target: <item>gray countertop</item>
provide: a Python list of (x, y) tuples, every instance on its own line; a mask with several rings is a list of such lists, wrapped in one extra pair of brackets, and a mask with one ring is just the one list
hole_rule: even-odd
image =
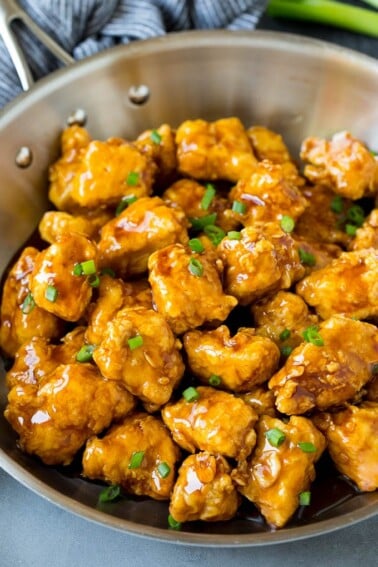
[[(182, 567), (200, 564), (210, 567), (222, 567), (234, 564), (240, 566), (249, 565), (269, 567), (291, 565), (311, 567), (326, 565), (334, 567), (355, 567), (360, 562), (369, 567), (377, 564), (377, 540), (378, 516), (333, 533), (293, 543), (251, 548), (233, 549), (210, 549), (169, 544), (127, 535), (90, 522), (61, 509), (31, 492), (0, 470), (0, 567), (64, 567), (68, 566), (93, 567), (115, 567), (119, 565), (127, 565), (131, 567), (147, 566)], [(265, 16), (259, 27), (265, 29), (281, 30), (316, 37), (353, 48), (378, 58), (378, 41), (327, 27), (298, 23), (275, 21)]]

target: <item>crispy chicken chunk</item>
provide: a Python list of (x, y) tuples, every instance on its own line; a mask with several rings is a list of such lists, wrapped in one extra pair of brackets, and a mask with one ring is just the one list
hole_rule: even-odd
[(214, 330), (208, 331), (195, 330), (184, 334), (184, 345), (187, 355), (190, 369), (203, 383), (211, 385), (211, 378), (216, 376), (220, 386), (235, 392), (246, 392), (256, 385), (267, 381), (277, 369), (280, 356), (279, 350), (275, 344), (268, 338), (256, 336), (254, 329), (246, 328), (240, 328), (236, 334), (231, 338), (229, 328), (223, 325)]
[(294, 184), (291, 183), (285, 176), (283, 166), (266, 161), (259, 162), (250, 176), (240, 179), (230, 192), (229, 197), (232, 202), (241, 203), (246, 210), (240, 214), (240, 222), (246, 226), (253, 224), (259, 221), (263, 222), (280, 221), (284, 215), (289, 216), (295, 220), (300, 216), (308, 205), (307, 200)]
[(70, 212), (84, 208), (93, 209), (104, 206), (115, 205), (125, 196), (143, 197), (150, 194), (156, 171), (156, 164), (135, 146), (121, 139), (111, 138), (106, 141), (90, 141), (88, 134), (81, 128), (73, 125), (62, 134), (62, 157), (50, 167), (50, 183), (49, 198), (58, 209)]
[(106, 211), (100, 210), (95, 212), (81, 215), (72, 215), (66, 212), (60, 211), (47, 211), (43, 216), (39, 224), (39, 231), (42, 239), (51, 244), (55, 242), (61, 236), (71, 232), (79, 233), (90, 239), (98, 240), (101, 227), (113, 217)]
[(85, 237), (77, 233), (63, 235), (54, 243), (40, 253), (36, 258), (31, 280), (31, 290), (36, 304), (43, 309), (65, 320), (74, 322), (79, 320), (83, 315), (91, 299), (92, 291), (89, 278), (85, 275), (75, 275), (74, 270), (76, 265), (88, 262), (94, 263), (96, 269), (97, 253), (95, 245)]
[(147, 155), (157, 166), (157, 179), (160, 184), (166, 183), (175, 173), (177, 168), (176, 146), (175, 139), (175, 133), (169, 125), (165, 124), (154, 130), (147, 130), (140, 134), (134, 144), (142, 153)]
[(36, 260), (40, 253), (36, 248), (26, 247), (10, 271), (4, 283), (0, 314), (0, 348), (9, 356), (14, 356), (18, 348), (25, 342), (35, 337), (56, 338), (61, 332), (61, 322), (52, 314), (37, 306), (31, 292), (31, 275), (35, 266)]
[(287, 289), (297, 280), (304, 275), (305, 271), (300, 261), (297, 249), (294, 241), (290, 235), (283, 231), (277, 223), (268, 223), (247, 227), (241, 231), (241, 238), (238, 240), (227, 237), (222, 240), (218, 247), (219, 252), (225, 266), (225, 283), (226, 291), (237, 298), (241, 305), (246, 305), (268, 294), (283, 289)]
[(289, 356), (285, 364), (270, 380), (269, 387), (276, 395), (276, 405), (279, 411), (288, 415), (297, 414), (302, 414), (316, 407), (322, 410), (341, 404), (349, 400), (372, 378), (374, 367), (378, 359), (378, 331), (375, 326), (340, 316), (335, 316), (319, 325), (318, 332), (315, 327), (307, 337), (314, 342), (305, 342), (299, 345)]
[(149, 270), (149, 281), (152, 289), (153, 299), (156, 308), (167, 320), (175, 333), (180, 334), (208, 322), (225, 320), (232, 309), (238, 303), (235, 298), (224, 294), (220, 277), (223, 266), (219, 260), (215, 261), (212, 255), (208, 253), (200, 254), (191, 253), (188, 249), (178, 243), (157, 251), (150, 256), (148, 264)]
[(159, 418), (140, 412), (126, 417), (118, 424), (113, 426), (107, 434), (101, 438), (93, 437), (88, 440), (83, 457), (83, 475), (89, 478), (103, 480), (110, 484), (121, 485), (126, 492), (140, 496), (148, 496), (157, 500), (168, 500), (175, 482), (175, 467), (180, 455), (180, 451), (173, 441), (167, 429)]
[(101, 238), (99, 242), (100, 264), (104, 267), (111, 267), (121, 276), (131, 276), (143, 274), (146, 270), (149, 256), (155, 251), (176, 242), (184, 244), (188, 241), (187, 228), (188, 224), (184, 213), (181, 209), (170, 207), (158, 197), (139, 199), (133, 203), (117, 217), (105, 225), (101, 231)]
[[(292, 416), (288, 423), (269, 416), (263, 416), (259, 421), (257, 427), (257, 447), (249, 460), (242, 462), (233, 474), (233, 478), (242, 494), (257, 506), (269, 525), (276, 527), (283, 527), (292, 516), (299, 505), (300, 494), (309, 490), (311, 482), (315, 479), (314, 463), (319, 459), (326, 446), (324, 437), (317, 429), (310, 420), (303, 417)], [(274, 441), (274, 434), (279, 432), (279, 440)]]
[(336, 413), (320, 415), (316, 417), (315, 423), (324, 433), (326, 437), (330, 454), (338, 470), (353, 480), (361, 491), (375, 491), (378, 487), (378, 402), (365, 402), (358, 406), (350, 405), (345, 409)]
[(324, 268), (313, 272), (297, 284), (296, 291), (309, 305), (314, 307), (319, 316), (325, 319), (335, 314), (343, 314), (360, 319), (370, 318), (378, 315), (378, 290), (377, 286), (378, 270), (378, 251), (373, 249), (367, 249), (343, 253)]
[(358, 250), (370, 248), (378, 249), (378, 208), (373, 209), (361, 227), (357, 229), (356, 235), (350, 244), (350, 250)]
[(301, 149), (301, 158), (308, 163), (305, 168), (304, 174), (312, 183), (320, 183), (329, 187), (336, 193), (354, 200), (373, 193), (377, 190), (378, 176), (377, 177), (378, 162), (364, 144), (352, 136), (349, 132), (343, 131), (334, 135), (330, 141), (314, 137), (309, 137), (303, 141)]
[(60, 365), (52, 372), (41, 379), (38, 384), (18, 384), (9, 392), (7, 408), (3, 414), (20, 437), (19, 443), (24, 452), (37, 455), (46, 464), (69, 464), (77, 452), (89, 437), (100, 432), (110, 425), (113, 419), (119, 419), (128, 413), (134, 406), (134, 398), (116, 382), (104, 380), (95, 367), (89, 364), (76, 364)]
[(251, 452), (255, 444), (256, 437), (254, 427), (258, 417), (254, 410), (241, 399), (236, 397), (229, 393), (209, 387), (200, 386), (196, 390), (199, 398), (191, 402), (183, 398), (176, 402), (167, 404), (162, 410), (163, 420), (171, 432), (174, 440), (186, 451), (193, 453), (198, 449), (202, 451), (208, 451), (213, 454), (218, 454), (240, 460), (246, 458)]
[(125, 308), (119, 311), (104, 331), (103, 340), (93, 353), (93, 357), (103, 376), (108, 379), (119, 381), (133, 394), (139, 397), (142, 401), (152, 404), (155, 409), (165, 403), (170, 399), (173, 390), (180, 380), (184, 372), (184, 365), (179, 351), (181, 344), (174, 336), (168, 324), (160, 314), (150, 309), (141, 307), (136, 309)]
[(238, 508), (240, 498), (231, 478), (231, 468), (224, 457), (220, 455), (213, 455), (204, 451), (188, 457), (184, 460), (179, 470), (179, 474), (172, 494), (169, 509), (170, 513), (176, 521), (183, 522), (199, 520), (208, 521), (224, 521), (233, 518)]
[(273, 392), (269, 390), (264, 386), (256, 386), (247, 392), (243, 393), (240, 397), (249, 405), (254, 409), (258, 416), (267, 415), (272, 417), (276, 417), (277, 413), (275, 405), (275, 398)]
[(200, 119), (184, 121), (178, 128), (176, 134), (178, 168), (181, 173), (197, 179), (206, 179), (211, 180), (222, 179), (235, 182), (242, 177), (248, 176), (255, 168), (257, 161), (253, 153), (246, 131), (238, 118), (233, 117), (218, 120), (211, 123)]

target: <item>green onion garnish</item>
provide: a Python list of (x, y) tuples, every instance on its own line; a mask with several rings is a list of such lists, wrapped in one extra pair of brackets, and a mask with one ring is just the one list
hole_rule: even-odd
[(246, 205), (243, 203), (239, 201), (234, 201), (232, 205), (232, 211), (240, 214), (244, 214), (246, 211)]
[(299, 248), (298, 251), (299, 257), (302, 264), (310, 266), (314, 266), (316, 264), (316, 260), (315, 256), (311, 253), (308, 252), (301, 248)]
[(119, 497), (121, 492), (121, 489), (119, 485), (111, 485), (102, 490), (99, 495), (98, 500), (99, 502), (103, 503), (113, 501)]
[(229, 231), (227, 234), (227, 238), (231, 240), (240, 240), (242, 235), (240, 231)]
[(96, 273), (96, 267), (95, 263), (93, 259), (87, 261), (81, 262), (80, 266), (81, 266), (83, 275), (91, 275)]
[(29, 314), (34, 308), (36, 304), (32, 295), (30, 291), (26, 296), (22, 304), (21, 305), (21, 309), (23, 314)]
[(201, 209), (205, 210), (209, 210), (208, 209), (216, 193), (215, 187), (211, 184), (210, 183), (206, 185), (206, 189), (203, 197), (200, 204)]
[(295, 222), (293, 218), (287, 215), (283, 215), (280, 222), (280, 225), (283, 231), (287, 233), (291, 233), (294, 230), (295, 226)]
[(143, 344), (143, 337), (140, 335), (136, 335), (136, 336), (129, 338), (127, 342), (130, 349), (130, 350), (134, 350), (142, 346)]
[(268, 441), (271, 445), (275, 447), (279, 447), (285, 440), (286, 437), (284, 432), (277, 428), (272, 428), (265, 432), (265, 436)]
[(88, 362), (92, 360), (92, 356), (95, 349), (95, 345), (89, 344), (87, 345), (83, 345), (76, 355), (76, 360), (79, 362), (83, 363)]
[(371, 371), (373, 375), (377, 375), (378, 373), (378, 363), (373, 363), (371, 370)]
[(51, 285), (48, 285), (46, 288), (45, 293), (45, 298), (49, 301), (51, 302), (55, 302), (57, 299), (58, 295), (58, 291), (55, 286)]
[(309, 326), (303, 331), (302, 335), (305, 341), (310, 343), (316, 346), (324, 346), (324, 341), (320, 334), (319, 333), (319, 328), (316, 326)]
[(291, 333), (291, 331), (290, 330), (286, 328), (280, 333), (279, 338), (282, 341), (286, 340), (290, 337)]
[(159, 476), (164, 479), (168, 477), (170, 473), (171, 469), (169, 465), (165, 462), (161, 462), (158, 466), (157, 468)]
[(215, 387), (220, 385), (221, 384), (221, 380), (220, 376), (214, 374), (212, 375), (211, 375), (209, 379), (209, 383), (211, 386), (215, 386)]
[(100, 279), (98, 275), (96, 274), (91, 274), (88, 278), (88, 282), (91, 287), (98, 287), (100, 284)]
[(137, 197), (133, 195), (129, 195), (131, 196), (124, 196), (119, 203), (116, 209), (115, 214), (117, 216), (118, 216), (130, 205), (136, 201), (137, 201)]
[(137, 451), (139, 452), (134, 452), (131, 457), (128, 467), (130, 469), (135, 469), (140, 467), (143, 461), (145, 453), (144, 451)]
[(330, 207), (331, 211), (337, 214), (340, 214), (343, 210), (344, 204), (343, 197), (339, 195), (337, 195), (331, 200)]
[(311, 499), (311, 493), (310, 491), (306, 491), (299, 494), (299, 504), (302, 506), (306, 506), (310, 505)]
[(183, 396), (186, 401), (190, 402), (198, 400), (200, 396), (199, 397), (199, 393), (195, 387), (187, 387), (182, 393)]
[(208, 225), (204, 227), (204, 231), (205, 233), (211, 241), (214, 246), (217, 246), (222, 240), (225, 236), (225, 232), (219, 227), (215, 225)]
[(357, 205), (352, 205), (348, 210), (346, 215), (348, 220), (349, 220), (355, 225), (358, 227), (362, 226), (363, 223), (365, 219), (365, 216), (364, 211), (361, 206)]
[(188, 244), (190, 248), (193, 252), (201, 253), (204, 252), (205, 249), (200, 239), (196, 238), (193, 238), (189, 240)]
[(205, 227), (209, 225), (213, 225), (216, 221), (217, 215), (217, 213), (211, 213), (213, 214), (206, 215), (202, 217), (200, 217), (190, 218), (189, 220), (194, 230), (201, 230)]
[(308, 453), (313, 453), (317, 451), (317, 450), (314, 444), (310, 442), (300, 442), (299, 441), (298, 446), (303, 452)]
[(100, 272), (100, 275), (107, 275), (113, 278), (115, 278), (116, 275), (113, 269), (106, 267), (104, 268), (102, 268)]
[(292, 352), (294, 348), (288, 345), (285, 345), (281, 347), (280, 351), (282, 355), (283, 356), (287, 358)]
[(139, 173), (134, 171), (132, 171), (128, 173), (126, 180), (127, 185), (131, 186), (135, 186), (138, 184), (139, 180)]
[(170, 513), (168, 516), (168, 524), (169, 528), (175, 530), (179, 531), (180, 530), (182, 525), (181, 522), (176, 521)]
[(76, 263), (74, 266), (72, 274), (76, 276), (81, 276), (83, 274), (83, 270), (81, 264), (82, 263)]
[(204, 269), (202, 264), (198, 259), (194, 258), (190, 258), (188, 266), (189, 272), (193, 275), (197, 277), (198, 277), (202, 276)]
[(358, 227), (352, 224), (346, 224), (345, 227), (345, 232), (350, 236), (355, 236), (357, 231)]
[(153, 143), (157, 145), (158, 145), (161, 143), (162, 139), (162, 137), (159, 132), (155, 129), (151, 131), (150, 138)]

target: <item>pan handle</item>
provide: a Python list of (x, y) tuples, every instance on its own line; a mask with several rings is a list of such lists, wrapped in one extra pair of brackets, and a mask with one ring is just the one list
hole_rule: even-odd
[(62, 62), (66, 64), (74, 63), (74, 59), (67, 53), (36, 24), (24, 10), (19, 7), (15, 0), (0, 0), (0, 34), (8, 51), (14, 65), (24, 91), (29, 90), (34, 81), (29, 65), (24, 54), (12, 29), (12, 24), (16, 19), (22, 22), (44, 46)]

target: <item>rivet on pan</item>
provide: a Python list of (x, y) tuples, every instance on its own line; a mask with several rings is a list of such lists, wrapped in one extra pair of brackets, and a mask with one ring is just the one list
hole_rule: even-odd
[(148, 100), (150, 95), (150, 91), (147, 86), (142, 84), (143, 85), (134, 85), (130, 87), (128, 91), (128, 95), (130, 102), (136, 105), (141, 105), (145, 104)]
[(80, 108), (76, 109), (76, 111), (75, 109), (67, 119), (67, 123), (69, 126), (76, 125), (83, 126), (86, 124), (87, 118), (87, 114), (84, 109)]
[(27, 146), (23, 146), (21, 147), (20, 147), (16, 155), (15, 162), (18, 167), (22, 168), (26, 168), (30, 166), (32, 162), (33, 158), (33, 155), (31, 149)]

